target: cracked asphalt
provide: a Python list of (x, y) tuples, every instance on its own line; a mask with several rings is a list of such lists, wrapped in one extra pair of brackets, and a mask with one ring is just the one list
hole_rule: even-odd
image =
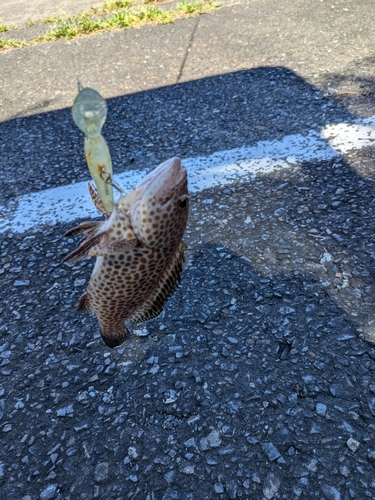
[[(25, 233), (7, 231), (0, 240), (0, 279), (2, 291), (0, 314), (0, 500), (94, 499), (181, 500), (221, 499), (284, 499), (355, 500), (375, 497), (375, 411), (374, 282), (375, 236), (374, 150), (370, 145), (328, 161), (303, 162), (295, 167), (193, 194), (186, 238), (187, 260), (180, 287), (168, 302), (162, 317), (146, 324), (148, 334), (111, 351), (101, 342), (95, 317), (78, 313), (73, 305), (86, 286), (94, 263), (90, 260), (65, 266), (61, 261), (78, 243), (61, 235), (74, 224), (36, 227)], [(319, 2), (254, 0), (223, 6), (218, 12), (166, 26), (151, 26), (0, 52), (0, 170), (0, 205), (13, 209), (21, 195), (88, 179), (81, 134), (74, 125), (69, 112), (76, 92), (76, 76), (107, 98), (109, 116), (103, 130), (111, 151), (115, 172), (152, 168), (171, 156), (192, 157), (322, 129), (326, 124), (348, 122), (375, 115), (374, 57), (372, 7), (370, 0)]]

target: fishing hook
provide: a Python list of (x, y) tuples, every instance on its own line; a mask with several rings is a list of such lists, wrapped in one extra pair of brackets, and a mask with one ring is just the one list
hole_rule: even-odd
[[(100, 178), (107, 184), (109, 184), (117, 190), (122, 194), (123, 194), (123, 191), (113, 180), (110, 173), (104, 170), (103, 169), (100, 173)], [(105, 176), (106, 174), (106, 178)]]

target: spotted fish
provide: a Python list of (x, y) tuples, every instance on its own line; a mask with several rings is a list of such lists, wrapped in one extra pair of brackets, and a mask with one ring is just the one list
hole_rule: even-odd
[(108, 220), (95, 222), (85, 222), (67, 232), (66, 235), (84, 234), (78, 248), (63, 259), (67, 262), (85, 259), (91, 256), (96, 256), (97, 260), (86, 292), (81, 296), (77, 304), (78, 309), (95, 313), (99, 321), (102, 340), (111, 348), (121, 345), (129, 336), (129, 331), (124, 324), (125, 320), (135, 324), (157, 317), (162, 311), (165, 302), (174, 290), (179, 281), (183, 265), (185, 245), (182, 241), (187, 222), (189, 204), (187, 182), (187, 173), (178, 158), (172, 158), (159, 166), (144, 178), (135, 189), (119, 198)]

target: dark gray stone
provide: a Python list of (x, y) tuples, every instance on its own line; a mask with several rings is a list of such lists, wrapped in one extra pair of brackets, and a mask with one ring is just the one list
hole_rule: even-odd
[(340, 500), (341, 498), (341, 496), (339, 492), (335, 487), (325, 484), (323, 485), (322, 485), (321, 489), (324, 495), (327, 500)]
[(107, 481), (109, 478), (109, 463), (107, 462), (100, 462), (102, 463), (98, 463), (95, 469), (94, 477), (95, 475), (95, 481), (99, 483), (103, 483)]
[(281, 480), (278, 474), (271, 472), (267, 475), (267, 476), (263, 485), (263, 494), (266, 499), (269, 500), (273, 499), (276, 496), (281, 485)]
[(273, 461), (278, 459), (281, 455), (279, 451), (274, 445), (272, 442), (268, 442), (266, 443), (262, 443), (262, 445), (261, 445), (264, 452), (267, 456), (270, 461)]
[(49, 485), (43, 489), (40, 495), (40, 500), (50, 500), (55, 499), (58, 493), (58, 485), (56, 484), (51, 484)]

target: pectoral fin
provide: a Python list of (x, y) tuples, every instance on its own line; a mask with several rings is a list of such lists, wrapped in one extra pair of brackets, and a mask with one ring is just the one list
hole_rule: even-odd
[(72, 252), (66, 257), (64, 258), (63, 262), (69, 262), (74, 261), (83, 260), (89, 257), (90, 255), (89, 253), (92, 248), (99, 244), (105, 233), (104, 232), (100, 232), (95, 234), (89, 238), (85, 238), (80, 244), (77, 249)]
[(73, 228), (67, 231), (64, 235), (65, 236), (73, 236), (79, 234), (83, 234), (84, 238), (87, 239), (90, 237), (99, 230), (104, 223), (103, 221), (87, 221), (89, 222), (84, 222)]
[(89, 256), (93, 256), (116, 255), (121, 253), (125, 253), (131, 250), (137, 246), (137, 238), (127, 239), (114, 240), (106, 242), (102, 242), (89, 250)]

